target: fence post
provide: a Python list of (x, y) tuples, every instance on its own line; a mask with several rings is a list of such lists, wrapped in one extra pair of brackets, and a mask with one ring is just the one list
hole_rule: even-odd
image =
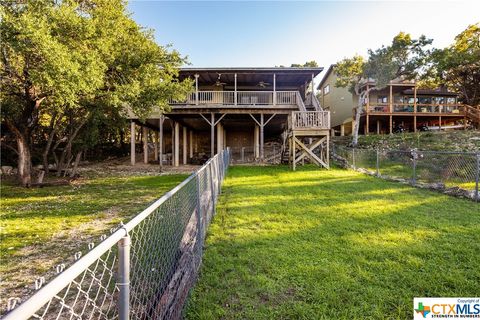
[(412, 173), (412, 184), (415, 185), (416, 183), (416, 174), (417, 156), (417, 150), (415, 149), (413, 149), (411, 153), (412, 155), (413, 160), (412, 165), (413, 172)]
[(377, 146), (376, 151), (376, 176), (378, 177), (380, 176), (379, 163), (379, 156), (380, 156), (379, 152), (379, 148)]
[(213, 165), (213, 161), (210, 161), (210, 175), (209, 173), (210, 178), (211, 190), (211, 194), (213, 206), (213, 210), (212, 214), (215, 215), (216, 205), (215, 188), (213, 174), (214, 174)]
[(130, 310), (130, 304), (129, 306), (130, 298), (130, 254), (131, 238), (127, 233), (118, 243), (119, 266), (118, 269), (118, 281), (117, 285), (119, 289), (118, 308), (119, 306), (119, 320), (129, 320)]
[(475, 200), (477, 203), (480, 199), (479, 198), (479, 188), (480, 170), (480, 153), (477, 153), (476, 156), (476, 164), (477, 162), (476, 168), (475, 187)]

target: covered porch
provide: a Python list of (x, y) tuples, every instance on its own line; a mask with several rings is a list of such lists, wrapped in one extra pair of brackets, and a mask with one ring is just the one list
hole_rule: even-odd
[(281, 161), (282, 135), (287, 129), (289, 115), (288, 111), (265, 112), (253, 110), (245, 113), (206, 112), (196, 113), (171, 113), (154, 118), (150, 118), (141, 123), (138, 119), (131, 119), (130, 126), (131, 164), (135, 165), (139, 159), (144, 163), (157, 163), (161, 166), (175, 166), (204, 163), (209, 158), (227, 147), (231, 149), (233, 162), (244, 163), (262, 163), (272, 161), (271, 157), (275, 157), (274, 161)]

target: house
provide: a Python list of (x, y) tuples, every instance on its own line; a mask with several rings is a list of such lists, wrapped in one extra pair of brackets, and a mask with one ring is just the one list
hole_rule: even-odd
[(135, 150), (137, 126), (142, 127), (144, 163), (150, 161), (149, 153), (153, 150), (154, 160), (160, 159), (160, 164), (171, 164), (175, 166), (192, 163), (199, 163), (228, 146), (232, 152), (232, 160), (238, 162), (279, 162), (287, 157), (294, 168), (297, 163), (306, 159), (321, 166), (328, 167), (328, 144), (330, 124), (329, 112), (323, 110), (314, 94), (313, 79), (320, 74), (323, 68), (298, 68), (276, 67), (274, 68), (182, 68), (179, 72), (179, 80), (190, 78), (195, 81), (191, 92), (184, 101), (170, 101), (171, 110), (164, 114), (152, 114), (143, 122), (133, 115), (129, 116), (131, 123), (131, 163), (136, 164)]
[(318, 92), (317, 96), (323, 109), (330, 111), (331, 117), (331, 127), (335, 130), (340, 130), (342, 135), (349, 135), (352, 133), (353, 113), (353, 108), (354, 104), (353, 95), (349, 92), (347, 88), (340, 87), (336, 87), (337, 75), (334, 71), (335, 65), (331, 65), (328, 69), (321, 81), (317, 87)]
[[(418, 130), (437, 130), (449, 128), (464, 128), (467, 123), (466, 107), (458, 102), (458, 94), (448, 91), (444, 86), (433, 90), (419, 88), (415, 82), (398, 80), (390, 82), (383, 90), (371, 90), (368, 96), (363, 102), (363, 109), (360, 120), (360, 131), (366, 134), (373, 133), (391, 133), (402, 128), (408, 131), (416, 132)], [(332, 128), (341, 135), (351, 134), (353, 117), (358, 101), (358, 97), (352, 94), (345, 88), (335, 87), (336, 77), (334, 70), (336, 66), (332, 65), (327, 72), (317, 88), (320, 92), (319, 100), (323, 106), (332, 113)], [(362, 84), (363, 90), (375, 85), (374, 81), (370, 79)]]

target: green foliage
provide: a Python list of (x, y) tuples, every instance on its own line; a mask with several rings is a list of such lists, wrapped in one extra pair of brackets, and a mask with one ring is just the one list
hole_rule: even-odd
[(46, 136), (55, 129), (58, 140), (66, 139), (69, 146), (76, 138), (83, 138), (78, 142), (94, 142), (93, 137), (78, 137), (74, 132), (85, 125), (92, 132), (103, 130), (107, 123), (117, 128), (124, 125), (123, 116), (127, 113), (132, 113), (142, 119), (154, 111), (168, 110), (168, 99), (182, 100), (191, 89), (192, 80), (177, 82), (178, 68), (187, 61), (176, 51), (168, 47), (159, 46), (155, 41), (151, 30), (145, 30), (134, 21), (126, 11), (126, 2), (122, 0), (72, 0), (64, 1), (42, 0), (3, 1), (1, 9), (0, 32), (2, 43), (0, 70), (2, 88), (0, 92), (1, 120), (16, 137), (19, 153), (19, 173), (24, 185), (30, 185), (30, 150), (32, 145), (44, 144)]
[(428, 81), (439, 84), (443, 83), (447, 84), (449, 88), (459, 93), (464, 102), (471, 105), (476, 105), (480, 104), (480, 22), (472, 25), (456, 36), (455, 41), (452, 45), (444, 49), (440, 49), (434, 50), (431, 56), (431, 66), (424, 78)]
[(365, 61), (363, 57), (356, 54), (353, 58), (346, 58), (336, 63), (335, 68), (335, 72), (338, 77), (335, 86), (340, 87), (347, 87), (352, 94), (356, 93), (355, 89), (358, 85), (360, 81), (364, 76)]
[(303, 64), (304, 65), (300, 64), (291, 64), (291, 67), (309, 67), (313, 68), (318, 67), (318, 63), (314, 60), (310, 61), (308, 61)]
[(335, 86), (346, 87), (353, 93), (359, 94), (359, 86), (361, 82), (371, 79), (374, 83), (374, 88), (379, 89), (384, 88), (390, 81), (398, 78), (407, 79), (412, 79), (417, 77), (425, 64), (430, 51), (426, 49), (433, 41), (422, 35), (417, 39), (412, 39), (410, 35), (403, 32), (401, 32), (393, 38), (391, 45), (368, 51), (368, 60), (364, 61), (362, 57), (357, 55), (352, 58), (346, 58), (337, 63), (335, 70), (339, 77)]
[(216, 215), (209, 229), (199, 280), (190, 299), (186, 314), (187, 319), (405, 319), (413, 318), (412, 301), (415, 296), (469, 296), (478, 294), (478, 280), (480, 273), (478, 254), (480, 247), (480, 214), (477, 203), (374, 178), (351, 171), (332, 169), (327, 171), (312, 167), (303, 167), (292, 173), (286, 166), (274, 167), (232, 167), (225, 182)]

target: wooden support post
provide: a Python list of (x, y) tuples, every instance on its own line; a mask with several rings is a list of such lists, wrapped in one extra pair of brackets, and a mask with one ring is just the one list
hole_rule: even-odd
[(160, 171), (164, 170), (163, 169), (163, 127), (164, 117), (162, 114), (159, 119), (159, 159)]
[(389, 133), (392, 134), (393, 132), (393, 122), (392, 115), (390, 115), (389, 118)]
[(218, 123), (217, 126), (217, 153), (220, 154), (223, 148), (223, 127), (221, 123)]
[(130, 129), (131, 136), (130, 139), (131, 149), (130, 147), (131, 161), (131, 165), (134, 166), (136, 161), (136, 155), (135, 151), (136, 138), (135, 140), (136, 134), (135, 132), (136, 128), (135, 123), (132, 119)]
[(215, 147), (214, 133), (215, 135), (215, 116), (213, 112), (211, 114), (211, 122), (210, 120), (211, 128), (211, 157), (213, 158), (215, 154), (214, 145)]
[(368, 135), (369, 133), (369, 116), (367, 113), (366, 117), (365, 128), (365, 135)]
[(345, 126), (343, 123), (340, 127), (340, 136), (344, 136), (345, 134)]
[(193, 130), (190, 130), (189, 135), (189, 157), (190, 159), (193, 158)]
[(377, 120), (376, 123), (376, 131), (378, 136), (380, 133), (380, 125), (381, 127), (380, 122), (380, 120)]
[(183, 130), (183, 137), (182, 141), (183, 145), (182, 155), (183, 159), (183, 165), (186, 165), (187, 163), (187, 129), (184, 125)]
[(326, 149), (326, 157), (325, 162), (327, 165), (327, 169), (329, 169), (329, 160), (330, 156), (329, 151), (329, 142), (330, 138), (327, 134)]
[(144, 159), (144, 163), (147, 164), (148, 162), (148, 128), (145, 126), (143, 126), (142, 129), (143, 151)]
[(238, 100), (237, 89), (237, 73), (235, 73), (234, 76), (234, 105), (237, 105), (238, 101), (237, 98)]
[(277, 104), (276, 87), (276, 75), (274, 72), (273, 77), (273, 105), (275, 106)]
[(154, 134), (154, 160), (157, 161), (158, 161), (158, 147), (159, 135), (158, 131), (155, 131)]
[(260, 161), (263, 162), (264, 160), (264, 115), (262, 112), (260, 115)]
[(418, 131), (417, 130), (417, 115), (416, 117), (417, 111), (417, 86), (415, 83), (414, 90), (414, 132)]
[(439, 116), (439, 131), (443, 130), (442, 129), (442, 118), (443, 117)]
[(391, 83), (389, 86), (389, 109), (390, 113), (393, 113), (393, 89)]
[(199, 98), (198, 81), (199, 75), (197, 74), (195, 74), (195, 103), (197, 106), (199, 102)]
[(292, 133), (292, 155), (293, 171), (297, 170), (296, 169), (296, 142), (296, 138), (294, 133)]
[(256, 123), (255, 125), (254, 130), (254, 158), (257, 159), (258, 159), (259, 155), (259, 127)]
[(180, 135), (180, 126), (178, 122), (175, 122), (174, 125), (174, 166), (177, 167), (179, 166), (179, 151), (180, 145), (179, 141)]

